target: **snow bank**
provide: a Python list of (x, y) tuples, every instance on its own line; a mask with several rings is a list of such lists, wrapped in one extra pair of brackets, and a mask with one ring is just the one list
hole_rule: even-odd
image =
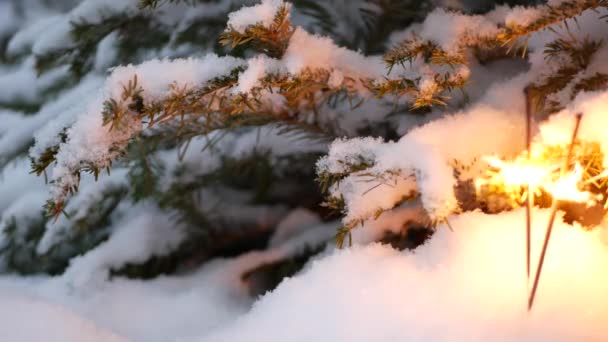
[(198, 336), (222, 325), (245, 313), (251, 302), (241, 284), (239, 277), (244, 270), (251, 266), (251, 262), (240, 260), (216, 260), (208, 263), (200, 270), (188, 275), (158, 278), (144, 281), (137, 280), (115, 279), (110, 282), (96, 282), (82, 288), (74, 288), (63, 278), (21, 278), (6, 276), (0, 277), (0, 298), (3, 304), (0, 313), (3, 324), (0, 325), (0, 338), (4, 341), (50, 341), (55, 342), (78, 341), (192, 341)]
[[(307, 246), (321, 246), (335, 233), (336, 224), (310, 222), (310, 218), (301, 220), (301, 209), (282, 224), (284, 233), (273, 238), (274, 246), (265, 251), (255, 251), (229, 259), (220, 258), (207, 262), (199, 269), (186, 274), (159, 277), (146, 281), (114, 278), (110, 282), (101, 271), (119, 259), (135, 260), (144, 253), (149, 253), (151, 245), (155, 245), (158, 252), (171, 238), (170, 225), (164, 222), (165, 234), (157, 239), (158, 233), (152, 232), (155, 223), (143, 222), (138, 218), (125, 222), (109, 240), (94, 250), (74, 260), (65, 274), (54, 278), (43, 277), (31, 278), (0, 276), (0, 299), (5, 295), (35, 297), (42, 308), (32, 307), (43, 321), (47, 315), (44, 306), (53, 306), (59, 310), (72, 312), (101, 330), (109, 331), (133, 341), (193, 341), (245, 314), (252, 302), (242, 276), (248, 271), (302, 251)], [(12, 336), (20, 333), (21, 325), (0, 327), (0, 334)], [(69, 319), (61, 317), (60, 325), (68, 332), (76, 325)], [(37, 340), (49, 330), (52, 334), (53, 326), (42, 326), (35, 334)], [(307, 221), (311, 224), (310, 229), (288, 228), (297, 222)], [(8, 302), (7, 310), (18, 310), (21, 303)], [(84, 332), (86, 338), (89, 334), (94, 337), (92, 332)]]
[[(70, 287), (66, 277), (29, 279), (0, 277), (0, 297), (3, 303), (0, 313), (3, 322), (13, 322), (0, 327), (0, 337), (26, 336), (23, 340), (36, 340), (43, 336), (64, 341), (77, 332), (80, 339), (120, 340), (117, 335), (131, 340), (162, 341), (177, 339), (187, 341), (370, 341), (407, 340), (438, 341), (540, 341), (600, 341), (608, 339), (608, 332), (604, 329), (608, 312), (608, 277), (604, 271), (608, 266), (608, 231), (597, 229), (590, 232), (559, 222), (555, 226), (533, 312), (526, 312), (526, 297), (524, 210), (494, 215), (471, 212), (450, 219), (454, 232), (441, 225), (431, 240), (414, 252), (399, 252), (387, 246), (376, 244), (335, 251), (317, 259), (300, 274), (285, 280), (276, 290), (257, 301), (249, 312), (245, 313), (251, 303), (239, 278), (244, 271), (275, 258), (296, 245), (293, 240), (272, 252), (254, 252), (233, 259), (212, 261), (193, 274), (142, 281), (117, 279), (79, 288)], [(533, 241), (533, 261), (537, 260), (549, 212), (537, 209), (534, 214)], [(31, 330), (31, 321), (41, 324)]]
[[(541, 279), (537, 300), (532, 312), (526, 312), (526, 296), (524, 210), (492, 216), (479, 213), (467, 213), (451, 220), (455, 233), (441, 226), (431, 241), (413, 253), (399, 252), (383, 245), (359, 246), (341, 251), (313, 263), (307, 272), (283, 282), (274, 292), (263, 297), (248, 314), (212, 335), (204, 337), (200, 341), (308, 341), (312, 340), (335, 341), (486, 341), (491, 340), (514, 341), (598, 341), (608, 339), (605, 326), (608, 315), (608, 277), (604, 271), (608, 266), (608, 248), (601, 240), (601, 231), (585, 232), (579, 228), (560, 223), (556, 225)], [(548, 217), (547, 210), (535, 212), (533, 260), (537, 260), (541, 240)]]
[(23, 295), (17, 292), (0, 288), (0, 300), (2, 304), (0, 308), (0, 341), (38, 341), (61, 342), (79, 342), (83, 341), (100, 342), (122, 342), (127, 340), (95, 326), (92, 322), (61, 306), (52, 304), (37, 298)]

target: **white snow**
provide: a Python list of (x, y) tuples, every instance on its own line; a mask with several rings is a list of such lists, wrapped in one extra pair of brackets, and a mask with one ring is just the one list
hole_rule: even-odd
[(243, 34), (249, 26), (260, 24), (265, 27), (268, 27), (272, 24), (276, 14), (280, 8), (284, 6), (290, 9), (292, 4), (286, 3), (282, 0), (262, 0), (260, 4), (242, 8), (229, 14), (227, 26)]
[(505, 24), (508, 26), (527, 26), (532, 23), (540, 17), (545, 11), (542, 9), (531, 7), (517, 6), (511, 9), (505, 19)]
[(47, 14), (46, 18), (41, 18), (30, 23), (16, 33), (10, 40), (7, 47), (7, 51), (12, 54), (16, 54), (24, 52), (26, 49), (31, 48), (34, 43), (39, 37), (41, 34), (51, 27), (60, 24), (63, 18), (59, 15), (53, 15)]
[[(113, 279), (74, 289), (64, 278), (17, 278), (4, 276), (0, 281), (0, 296), (4, 297), (2, 311), (11, 324), (3, 324), (0, 330), (4, 336), (28, 336), (32, 339), (76, 332), (89, 339), (100, 334), (104, 339), (162, 341), (177, 339), (187, 341), (307, 341), (317, 339), (330, 341), (411, 340), (447, 341), (459, 340), (476, 341), (498, 340), (537, 341), (599, 341), (608, 338), (604, 325), (608, 312), (608, 284), (604, 270), (608, 265), (608, 249), (605, 228), (589, 232), (558, 222), (554, 229), (535, 305), (531, 313), (526, 312), (526, 299), (524, 210), (498, 215), (467, 213), (450, 219), (454, 232), (441, 225), (432, 239), (414, 252), (400, 252), (379, 244), (359, 245), (349, 249), (330, 252), (314, 261), (302, 273), (284, 281), (276, 290), (263, 296), (248, 310), (250, 304), (238, 280), (239, 274), (255, 265), (275, 258), (254, 253), (230, 260), (215, 260), (192, 275), (164, 277), (148, 281)], [(533, 260), (537, 260), (549, 210), (534, 211)], [(23, 332), (23, 309), (28, 311), (30, 322), (53, 322)]]
[(379, 56), (373, 57), (366, 57), (359, 53), (342, 47), (338, 47), (330, 38), (311, 34), (298, 27), (293, 34), (286, 52), (283, 59), (288, 71), (293, 74), (301, 72), (307, 68), (311, 69), (322, 68), (330, 69), (335, 68), (347, 75), (356, 78), (376, 78), (386, 73), (386, 68)]
[(0, 68), (0, 88), (3, 90), (0, 94), (0, 102), (7, 103), (15, 101), (33, 102), (40, 98), (45, 90), (61, 79), (66, 77), (68, 73), (68, 67), (64, 66), (51, 70), (39, 77), (35, 68), (35, 63), (34, 58), (28, 56), (20, 65), (2, 70)]
[[(604, 325), (608, 314), (608, 286), (605, 272), (599, 271), (608, 267), (608, 247), (602, 242), (599, 231), (589, 232), (560, 223), (556, 225), (546, 261), (535, 306), (530, 314), (526, 310), (526, 296), (524, 210), (497, 216), (469, 213), (450, 219), (455, 232), (441, 226), (432, 240), (412, 253), (400, 252), (378, 244), (359, 246), (334, 253), (312, 263), (308, 270), (296, 277), (286, 280), (273, 292), (266, 295), (254, 305), (250, 312), (212, 335), (202, 337), (200, 341), (307, 341), (314, 339), (329, 341), (387, 341), (391, 340), (442, 341), (486, 341), (490, 340), (513, 341), (599, 341), (608, 338)], [(549, 211), (535, 211), (534, 256), (536, 261)]]
[(0, 5), (0, 37), (6, 37), (15, 30), (18, 26), (18, 18), (15, 12), (15, 9), (12, 3), (6, 2), (2, 2)]
[(7, 289), (5, 285), (0, 290), (0, 299), (3, 304), (0, 308), (0, 340), (7, 341), (23, 342), (27, 341), (74, 342), (86, 341), (97, 342), (121, 342), (127, 340), (96, 326), (93, 322), (62, 306), (48, 302), (30, 295), (25, 295), (16, 289)]
[[(608, 123), (608, 91), (585, 93), (579, 95), (572, 104), (562, 111), (550, 117), (547, 123), (540, 126), (540, 133), (539, 142), (551, 145), (563, 145), (569, 143), (574, 126), (575, 120), (575, 116), (578, 112), (583, 114), (579, 134), (580, 139), (599, 144), (604, 155), (608, 155), (608, 138), (605, 133), (605, 128)], [(608, 158), (604, 158), (604, 166), (608, 166)]]
[(96, 53), (94, 63), (94, 70), (105, 72), (108, 68), (112, 66), (117, 56), (117, 47), (118, 35), (116, 32), (112, 32), (102, 39), (99, 44)]
[(477, 15), (473, 16), (460, 14), (442, 9), (437, 9), (430, 13), (425, 19), (418, 33), (421, 38), (434, 42), (449, 53), (459, 53), (458, 49), (463, 45), (471, 42), (474, 37), (490, 37), (496, 35), (499, 31), (495, 24), (491, 22), (483, 16)]
[(183, 228), (172, 223), (170, 216), (162, 212), (156, 206), (143, 203), (130, 209), (128, 216), (116, 223), (117, 227), (109, 239), (93, 249), (85, 255), (73, 258), (63, 276), (71, 285), (80, 288), (91, 282), (95, 283), (108, 277), (110, 269), (118, 269), (126, 263), (141, 263), (153, 256), (163, 256), (174, 250), (184, 239)]
[(245, 71), (240, 73), (237, 86), (233, 90), (234, 93), (246, 93), (250, 92), (252, 88), (259, 86), (259, 81), (265, 76), (271, 74), (279, 74), (284, 68), (278, 60), (270, 58), (265, 55), (259, 55), (252, 58), (247, 61), (247, 67)]
[(72, 22), (84, 22), (92, 24), (100, 22), (106, 17), (116, 13), (128, 13), (137, 10), (138, 0), (84, 0), (68, 13), (64, 14), (62, 18), (50, 25), (44, 30), (40, 31), (32, 46), (32, 52), (40, 55), (54, 51), (60, 48), (70, 48), (73, 40), (71, 36)]
[[(26, 158), (22, 157), (23, 158), (18, 158), (7, 164), (0, 172), (0, 211), (2, 212), (14, 203), (21, 196), (32, 191), (46, 192), (44, 181), (41, 177), (37, 177), (29, 172), (30, 161)], [(45, 202), (42, 202), (33, 207), (38, 210)]]
[[(374, 163), (368, 168), (351, 174), (333, 186), (330, 190), (335, 197), (344, 197), (346, 208), (345, 223), (372, 218), (380, 210), (389, 210), (406, 197), (419, 193), (425, 208), (434, 219), (441, 219), (458, 207), (452, 191), (455, 183), (451, 168), (436, 149), (427, 144), (422, 144), (406, 135), (397, 143), (390, 142), (374, 146), (380, 142), (368, 139), (355, 139), (345, 142), (339, 139), (332, 144), (328, 158), (321, 160), (317, 165), (319, 172), (341, 173), (348, 170), (348, 165), (357, 164), (357, 159), (351, 160), (355, 157), (362, 158), (369, 163)], [(365, 146), (362, 152), (358, 147)], [(338, 151), (335, 155), (332, 151)]]

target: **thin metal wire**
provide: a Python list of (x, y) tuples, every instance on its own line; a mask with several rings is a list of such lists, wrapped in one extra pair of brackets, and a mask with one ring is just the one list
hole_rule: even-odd
[[(551, 213), (543, 244), (539, 261), (535, 275), (534, 283), (528, 300), (528, 311), (530, 311), (533, 306), (545, 258), (548, 245), (551, 235), (556, 215), (560, 202), (560, 201), (554, 199), (552, 202)], [(575, 127), (572, 136), (567, 156), (564, 161), (564, 165), (561, 170), (562, 175), (566, 172), (571, 160), (577, 135), (582, 117), (582, 113), (577, 113), (576, 118)]]
[[(529, 184), (527, 184), (526, 213), (526, 267), (527, 281), (529, 282), (530, 275), (531, 235), (531, 213), (533, 205), (533, 190)], [(531, 89), (529, 85), (524, 89), (526, 110), (526, 147), (528, 155), (530, 159), (531, 152), (532, 130), (532, 108)]]

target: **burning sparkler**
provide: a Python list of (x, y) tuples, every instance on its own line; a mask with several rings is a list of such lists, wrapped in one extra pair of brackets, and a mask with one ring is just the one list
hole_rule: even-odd
[[(562, 200), (567, 199), (576, 201), (582, 199), (586, 202), (585, 196), (577, 189), (577, 183), (581, 180), (582, 172), (577, 175), (576, 167), (574, 173), (568, 177), (562, 178), (555, 183), (552, 195), (553, 197), (550, 217), (543, 244), (539, 261), (535, 275), (533, 286), (529, 296), (528, 305), (528, 311), (532, 308), (538, 286), (546, 252), (551, 235), (556, 215), (559, 205)], [(582, 118), (582, 113), (578, 113), (575, 118), (575, 125), (568, 151), (564, 164), (561, 170), (562, 175), (566, 172), (571, 160), (575, 143)]]
[[(532, 192), (532, 188), (529, 182), (526, 189), (527, 196), (526, 197), (526, 263), (527, 281), (529, 281), (530, 273), (531, 237), (531, 213), (533, 205), (533, 201), (534, 197)], [(528, 158), (530, 160), (532, 141), (532, 105), (531, 88), (529, 86), (524, 89), (526, 104), (526, 147)]]
[[(487, 195), (490, 200), (496, 195), (508, 198), (512, 207), (526, 204), (526, 275), (534, 274), (534, 280), (528, 296), (528, 310), (532, 309), (538, 287), (547, 250), (558, 209), (570, 208), (573, 203), (580, 203), (588, 207), (599, 204), (606, 204), (606, 198), (602, 195), (608, 191), (608, 172), (603, 163), (603, 154), (596, 143), (577, 140), (582, 114), (576, 114), (573, 132), (568, 143), (564, 146), (539, 143), (529, 144), (526, 152), (512, 160), (506, 161), (495, 156), (485, 157), (484, 159), (490, 167), (485, 177), (475, 180), (480, 195)], [(551, 199), (551, 213), (535, 273), (531, 273), (530, 258), (532, 211), (535, 196), (540, 196), (549, 195)], [(532, 123), (529, 117), (530, 122), (527, 127), (529, 131)]]

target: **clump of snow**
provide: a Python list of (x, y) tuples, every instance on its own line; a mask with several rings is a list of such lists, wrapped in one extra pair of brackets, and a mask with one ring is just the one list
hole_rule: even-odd
[(534, 7), (530, 7), (516, 6), (509, 11), (505, 18), (505, 24), (508, 26), (528, 26), (539, 18), (547, 10), (540, 8)]
[[(1, 212), (0, 227), (0, 249), (4, 249), (11, 238), (17, 245), (21, 243), (25, 244), (28, 238), (28, 230), (32, 224), (37, 223), (41, 218), (42, 211), (41, 206), (44, 202), (47, 195), (45, 191), (30, 191), (24, 193), (13, 201), (10, 205)], [(4, 255), (0, 255), (0, 271), (4, 271)], [(8, 232), (9, 225), (16, 230)]]
[(283, 58), (285, 64), (288, 71), (293, 74), (297, 74), (307, 68), (314, 69), (318, 68), (329, 69), (333, 68), (338, 69), (344, 74), (356, 78), (376, 78), (386, 74), (386, 68), (382, 60), (379, 56), (373, 57), (366, 57), (357, 52), (338, 46), (329, 38), (308, 33), (302, 28), (298, 27), (293, 34), (288, 47)]
[(228, 74), (232, 69), (245, 64), (243, 60), (229, 56), (221, 57), (214, 54), (209, 54), (201, 58), (193, 58), (149, 60), (137, 65), (122, 66), (114, 68), (106, 83), (104, 95), (110, 98), (119, 99), (122, 94), (122, 86), (127, 84), (136, 75), (138, 79), (138, 83), (144, 91), (143, 96), (145, 100), (151, 101), (159, 99), (168, 94), (171, 84), (178, 81), (180, 86), (185, 87), (201, 86), (211, 79)]
[(289, 10), (291, 7), (291, 3), (286, 3), (282, 0), (262, 0), (260, 4), (242, 8), (229, 14), (227, 26), (243, 34), (249, 26), (260, 24), (265, 27), (268, 27), (272, 24), (275, 17), (280, 8), (284, 6)]
[(76, 86), (65, 92), (56, 100), (47, 102), (36, 115), (24, 120), (18, 131), (20, 136), (24, 136), (30, 139), (32, 135), (35, 140), (35, 144), (29, 149), (29, 156), (36, 158), (48, 148), (60, 144), (61, 142), (59, 135), (63, 130), (71, 125), (75, 122), (79, 115), (85, 112), (89, 101), (93, 100), (97, 94), (99, 89), (103, 86), (103, 78), (92, 75), (81, 80)]
[(408, 135), (416, 141), (433, 146), (448, 160), (454, 159), (465, 162), (469, 162), (481, 155), (496, 153), (501, 155), (520, 151), (524, 146), (524, 138), (521, 133), (524, 128), (524, 119), (522, 113), (515, 110), (519, 107), (514, 107), (510, 110), (498, 109), (493, 106), (479, 104), (467, 110), (428, 123), (418, 128), (413, 129)]
[(247, 69), (239, 74), (238, 82), (237, 86), (233, 88), (233, 93), (247, 93), (255, 87), (259, 86), (259, 81), (268, 74), (277, 74), (283, 71), (284, 73), (284, 67), (277, 59), (270, 58), (265, 55), (259, 55), (252, 58), (247, 61)]
[(0, 37), (4, 38), (12, 32), (18, 27), (18, 17), (15, 12), (15, 8), (14, 4), (7, 2), (2, 2), (0, 5)]
[(24, 114), (20, 112), (12, 110), (4, 109), (0, 109), (0, 137), (5, 134), (10, 130), (16, 125), (24, 119)]
[[(424, 207), (432, 217), (436, 219), (444, 217), (457, 206), (453, 190), (455, 183), (452, 169), (447, 163), (447, 158), (443, 157), (440, 149), (413, 136), (406, 135), (397, 143), (391, 142), (383, 143), (381, 139), (361, 138), (346, 140), (337, 140), (332, 143), (328, 156), (321, 159), (317, 164), (317, 173), (322, 174), (326, 173), (347, 176), (339, 182), (333, 185), (330, 192), (333, 196), (344, 199), (346, 208), (345, 222), (361, 221), (371, 218), (380, 210), (388, 210), (406, 198), (420, 194)], [(364, 170), (352, 172), (360, 169), (360, 166), (365, 166)]]
[(96, 53), (94, 63), (94, 69), (100, 71), (104, 71), (113, 65), (113, 64), (116, 59), (118, 51), (117, 50), (118, 36), (118, 32), (112, 32), (102, 39), (99, 43)]
[[(30, 168), (30, 162), (27, 158), (23, 157), (14, 160), (10, 163), (4, 166), (0, 171), (0, 195), (0, 213), (13, 204), (21, 196), (28, 193), (39, 191), (42, 193), (46, 193), (46, 186), (44, 181), (41, 177), (37, 177), (29, 172)], [(30, 213), (39, 210), (44, 203), (43, 201), (30, 208)]]
[(21, 63), (14, 67), (4, 69), (0, 74), (0, 89), (3, 89), (0, 93), (0, 102), (7, 103), (14, 101), (34, 102), (39, 100), (46, 90), (60, 80), (68, 77), (68, 66), (62, 66), (58, 68), (50, 70), (42, 75), (38, 76), (35, 65), (35, 59), (32, 57), (28, 57)]
[(342, 174), (350, 171), (350, 167), (361, 163), (374, 164), (376, 157), (375, 151), (384, 143), (382, 138), (363, 137), (358, 139), (336, 139), (330, 146), (328, 156), (321, 158), (317, 163), (317, 172), (320, 173), (326, 172), (338, 174)]
[[(73, 196), (68, 204), (65, 208), (65, 212), (70, 213), (69, 217), (66, 215), (62, 215), (51, 221), (47, 222), (44, 233), (36, 248), (37, 253), (41, 255), (46, 253), (50, 250), (66, 236), (72, 233), (73, 223), (79, 220), (85, 219), (92, 207), (101, 202), (108, 193), (113, 190), (117, 190), (128, 186), (127, 170), (123, 168), (114, 169), (111, 174), (101, 178), (97, 181), (89, 177), (82, 179), (80, 191)], [(131, 207), (124, 208), (120, 207), (118, 211), (133, 210)]]
[[(135, 226), (136, 221), (124, 220), (130, 224), (119, 227), (122, 243), (112, 238), (94, 250), (75, 260), (65, 274), (57, 277), (17, 278), (6, 276), (0, 278), (0, 298), (3, 293), (35, 296), (41, 305), (50, 305), (72, 312), (93, 323), (97, 329), (110, 332), (129, 340), (156, 341), (179, 340), (192, 341), (228, 323), (248, 310), (252, 302), (242, 277), (247, 271), (301, 252), (307, 247), (321, 246), (334, 235), (336, 223), (317, 224), (310, 222), (309, 229), (296, 232), (266, 251), (255, 251), (227, 259), (219, 258), (206, 263), (199, 269), (187, 274), (160, 277), (145, 281), (116, 278), (109, 281), (104, 277), (106, 267), (117, 261), (119, 256), (132, 260), (144, 248), (159, 247), (168, 236), (155, 237), (158, 231)], [(164, 234), (169, 234), (172, 227), (161, 218)], [(0, 331), (9, 334), (18, 334), (10, 326)], [(145, 224), (153, 226), (160, 223), (156, 218), (150, 218), (155, 221)], [(44, 336), (45, 330), (51, 328), (43, 327), (37, 334)], [(37, 311), (44, 316), (44, 310)], [(89, 272), (91, 266), (95, 273)], [(132, 313), (137, 308), (137, 315)]]
[(139, 0), (86, 0), (82, 1), (70, 11), (70, 18), (84, 20), (91, 23), (100, 22), (102, 17), (115, 13), (121, 13), (136, 10), (139, 4)]
[(129, 13), (137, 10), (138, 0), (84, 0), (69, 12), (65, 14), (58, 20), (51, 25), (48, 25), (43, 31), (39, 31), (39, 35), (35, 40), (32, 46), (32, 52), (40, 55), (62, 48), (71, 47), (73, 39), (71, 38), (72, 22), (84, 22), (92, 24), (98, 23), (102, 21), (104, 17), (107, 17), (117, 13)]
[(16, 55), (23, 52), (32, 46), (39, 37), (49, 28), (60, 24), (64, 18), (60, 15), (47, 14), (47, 16), (31, 22), (12, 36), (7, 45), (7, 52), (13, 55)]
[(474, 42), (478, 38), (495, 36), (499, 31), (498, 27), (492, 22), (485, 17), (480, 15), (466, 15), (451, 11), (439, 8), (429, 13), (418, 29), (414, 31), (420, 38), (431, 41), (439, 45), (445, 51), (449, 53), (459, 53), (461, 47)]
[(273, 247), (281, 244), (290, 238), (309, 229), (312, 225), (317, 225), (321, 223), (320, 219), (316, 213), (304, 208), (296, 208), (289, 213), (278, 223), (274, 233), (269, 242), (269, 246)]
[(81, 287), (91, 282), (98, 282), (108, 277), (110, 269), (118, 269), (126, 263), (141, 263), (153, 256), (163, 256), (174, 250), (183, 240), (185, 235), (181, 227), (173, 225), (170, 217), (155, 206), (143, 204), (131, 209), (128, 216), (115, 224), (116, 228), (109, 239), (84, 255), (72, 259), (69, 266), (66, 270), (63, 277), (76, 287)]
[(337, 88), (341, 86), (344, 80), (344, 76), (342, 72), (338, 70), (333, 70), (330, 75), (330, 77), (328, 81), (328, 85), (331, 87)]
[(420, 200), (416, 200), (403, 203), (391, 210), (384, 213), (376, 219), (367, 221), (352, 231), (352, 239), (355, 244), (367, 244), (379, 241), (384, 238), (388, 232), (401, 235), (410, 227), (429, 227), (432, 223)]

